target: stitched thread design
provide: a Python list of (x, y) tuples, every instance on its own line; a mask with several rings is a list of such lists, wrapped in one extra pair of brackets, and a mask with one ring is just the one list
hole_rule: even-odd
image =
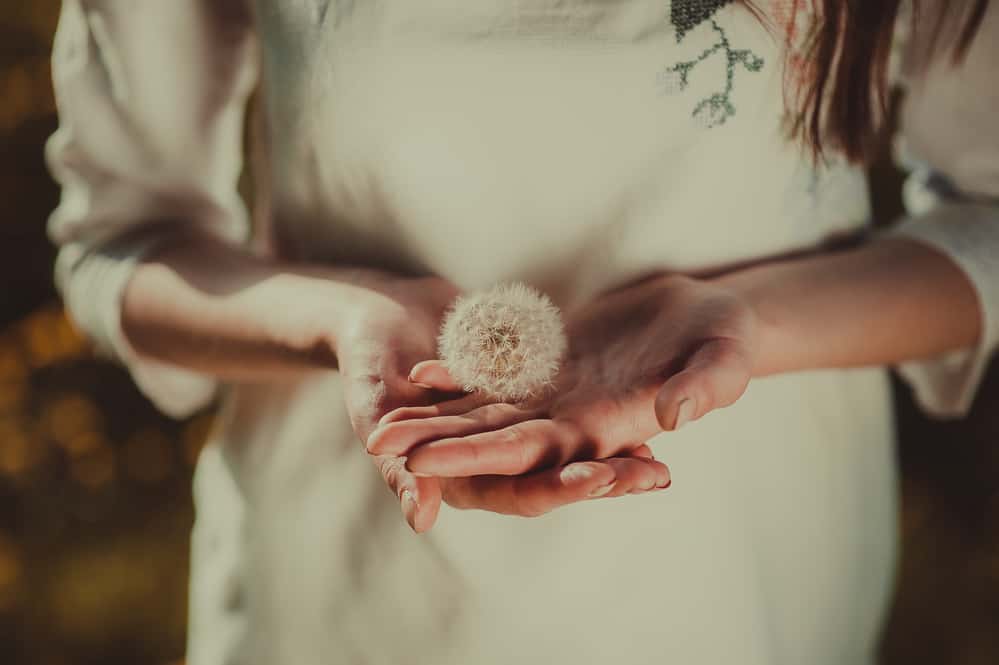
[(681, 43), (688, 33), (705, 21), (709, 21), (717, 40), (692, 60), (679, 62), (660, 71), (656, 76), (663, 95), (684, 91), (688, 85), (691, 72), (701, 63), (720, 52), (724, 54), (726, 67), (726, 79), (724, 88), (699, 101), (692, 111), (692, 117), (707, 128), (716, 127), (724, 123), (737, 112), (732, 99), (736, 69), (740, 66), (751, 72), (759, 72), (765, 64), (763, 59), (749, 50), (733, 48), (725, 31), (712, 16), (732, 0), (674, 0), (671, 10), (671, 19), (676, 29), (677, 44)]

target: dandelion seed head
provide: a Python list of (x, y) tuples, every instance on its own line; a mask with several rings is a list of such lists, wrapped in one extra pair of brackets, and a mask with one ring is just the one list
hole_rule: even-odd
[(500, 284), (489, 290), (461, 297), (453, 305), (445, 317), (439, 338), (439, 355), (451, 375), (465, 390), (482, 392), (502, 401), (519, 401), (537, 395), (550, 385), (557, 372), (567, 345), (560, 312), (547, 296), (522, 283)]

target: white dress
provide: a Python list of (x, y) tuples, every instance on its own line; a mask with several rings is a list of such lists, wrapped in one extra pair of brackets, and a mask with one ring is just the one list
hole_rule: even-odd
[[(335, 262), (346, 259), (394, 269), (439, 273), (468, 290), (515, 278), (537, 284), (563, 305), (649, 270), (697, 271), (803, 248), (867, 226), (869, 213), (863, 173), (838, 163), (812, 170), (803, 151), (782, 139), (781, 47), (744, 8), (718, 1), (600, 0), (260, 0), (252, 9), (239, 0), (65, 0), (53, 59), (61, 126), (49, 143), (49, 162), (65, 193), (49, 227), (61, 249), (56, 274), (72, 315), (90, 335), (129, 367), (140, 387), (166, 412), (182, 417), (205, 403), (219, 387), (210, 379), (139, 356), (120, 333), (118, 312), (122, 287), (141, 254), (185, 224), (202, 224), (239, 243), (247, 240), (249, 225), (236, 190), (245, 103), (262, 65), (266, 172), (258, 170), (256, 246), (292, 259)], [(886, 372), (874, 369), (793, 373), (755, 381), (738, 404), (650, 442), (675, 479), (669, 491), (574, 505), (533, 520), (445, 507), (433, 532), (415, 537), (349, 426), (337, 372), (291, 384), (223, 386), (220, 422), (197, 467), (191, 586), (189, 664), (402, 665), (673, 663), (764, 665), (869, 664), (891, 591), (896, 552), (896, 486), (891, 405)], [(902, 231), (942, 249), (964, 268), (981, 295), (986, 332), (976, 347), (904, 367), (926, 408), (946, 416), (965, 412), (999, 333), (999, 138), (993, 64), (999, 61), (999, 9), (994, 2), (970, 59), (960, 74), (934, 72), (915, 82), (907, 114), (911, 152), (923, 158), (907, 197), (916, 213)], [(932, 196), (926, 168), (941, 172), (974, 201)]]

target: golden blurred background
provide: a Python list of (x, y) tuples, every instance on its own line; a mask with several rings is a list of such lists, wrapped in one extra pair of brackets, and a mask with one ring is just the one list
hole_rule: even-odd
[[(96, 358), (65, 317), (50, 280), (55, 252), (45, 236), (45, 222), (59, 195), (44, 167), (42, 145), (56, 124), (48, 57), (60, 2), (56, 0), (33, 0), (0, 6), (0, 244), (0, 665), (170, 665), (183, 662), (189, 530), (192, 522), (191, 471), (214, 415), (208, 411), (180, 424), (160, 415), (136, 390), (123, 370)], [(884, 665), (994, 665), (999, 662), (999, 371), (991, 371), (971, 417), (955, 424), (926, 421), (914, 407), (907, 390), (896, 382), (903, 481), (902, 552), (895, 603), (884, 634), (881, 652)], [(883, 221), (897, 217), (899, 175), (884, 162), (873, 170), (876, 215)]]

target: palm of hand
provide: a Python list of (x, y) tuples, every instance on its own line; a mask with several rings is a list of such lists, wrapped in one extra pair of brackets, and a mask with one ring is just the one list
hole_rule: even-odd
[[(410, 470), (442, 476), (515, 475), (577, 460), (603, 459), (640, 449), (649, 438), (735, 401), (743, 393), (752, 371), (756, 326), (753, 311), (738, 298), (712, 283), (671, 275), (652, 279), (607, 293), (583, 307), (566, 313), (570, 351), (553, 391), (539, 399), (518, 405), (484, 404), (476, 395), (428, 407), (399, 409), (389, 414), (369, 442), (370, 452), (407, 455)], [(452, 388), (438, 366), (424, 363), (424, 382)]]
[[(622, 446), (645, 441), (664, 429), (676, 428), (676, 408), (680, 399), (691, 399), (716, 408), (732, 402), (740, 395), (751, 370), (751, 349), (755, 332), (754, 316), (742, 302), (723, 291), (692, 279), (674, 277), (653, 280), (610, 293), (569, 315), (570, 352), (561, 381), (546, 412), (550, 418), (572, 423), (595, 444), (600, 455), (612, 454)], [(693, 370), (710, 355), (717, 365), (720, 346), (733, 376), (720, 391), (700, 380), (704, 374)], [(661, 403), (657, 405), (657, 395), (663, 394), (666, 384), (671, 384)], [(709, 409), (686, 415), (697, 418)]]
[[(364, 273), (358, 281), (370, 294), (338, 341), (338, 363), (343, 382), (346, 408), (353, 428), (361, 441), (366, 441), (384, 415), (398, 407), (430, 404), (445, 398), (441, 394), (418, 386), (409, 381), (409, 370), (419, 362), (436, 356), (436, 337), (444, 311), (457, 295), (459, 291), (445, 280), (434, 278), (407, 279), (387, 278)], [(441, 501), (441, 491), (438, 479), (416, 477), (403, 467), (404, 460), (392, 455), (380, 455), (373, 458), (386, 482), (400, 500), (403, 512), (411, 527), (418, 532), (428, 530), (435, 520)]]
[[(374, 283), (363, 283), (372, 295), (350, 320), (351, 324), (338, 343), (343, 352), (338, 354), (348, 410), (354, 429), (362, 441), (369, 441), (379, 422), (408, 409), (432, 408), (460, 389), (445, 384), (437, 390), (409, 381), (409, 372), (414, 363), (435, 357), (436, 337), (444, 311), (459, 292), (450, 284), (432, 277), (419, 280), (382, 279), (376, 275)], [(653, 484), (669, 485), (666, 467), (652, 459), (646, 446), (625, 458), (598, 463), (576, 464), (542, 473), (515, 477), (441, 478), (415, 475), (404, 467), (405, 459), (391, 452), (373, 457), (388, 486), (396, 493), (408, 523), (417, 532), (427, 531), (434, 524), (443, 497), (453, 506), (520, 515), (539, 515), (556, 507), (594, 496), (612, 495), (607, 490), (614, 483), (622, 494), (632, 487)]]
[(393, 409), (416, 403), (428, 403), (431, 395), (408, 380), (409, 371), (416, 363), (436, 356), (436, 336), (449, 290), (441, 289), (440, 297), (419, 297), (415, 294), (397, 293), (378, 297), (382, 300), (357, 317), (346, 337), (339, 345), (343, 350), (338, 356), (339, 368), (344, 380), (347, 404), (353, 427), (361, 440), (366, 441), (382, 416)]

